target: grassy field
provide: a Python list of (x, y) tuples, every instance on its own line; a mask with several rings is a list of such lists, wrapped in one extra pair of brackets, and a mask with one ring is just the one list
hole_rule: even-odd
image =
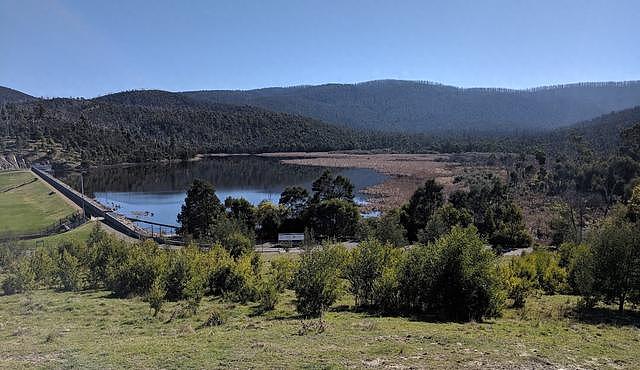
[(16, 241), (16, 244), (26, 249), (32, 249), (41, 245), (52, 246), (56, 246), (63, 242), (75, 240), (76, 241), (86, 241), (94, 228), (97, 221), (89, 221), (81, 226), (66, 232), (50, 236), (33, 239)]
[[(608, 322), (596, 315), (580, 320), (570, 314), (577, 298), (564, 296), (543, 297), (530, 300), (524, 310), (507, 309), (502, 318), (484, 323), (435, 323), (395, 317), (378, 317), (350, 310), (351, 299), (346, 297), (324, 316), (324, 330), (308, 329), (310, 321), (303, 321), (296, 315), (291, 291), (284, 296), (274, 312), (255, 316), (253, 306), (233, 304), (205, 298), (196, 316), (168, 321), (177, 303), (168, 303), (158, 317), (152, 317), (147, 304), (140, 299), (117, 299), (109, 297), (108, 292), (61, 293), (48, 290), (39, 290), (28, 294), (0, 297), (0, 368), (67, 367), (94, 368), (274, 368), (404, 368), (408, 367), (429, 368), (640, 368), (640, 319), (636, 316), (617, 317), (607, 311)], [(200, 327), (214, 306), (226, 314), (226, 323), (216, 327)]]
[(69, 204), (32, 173), (28, 171), (11, 171), (9, 172), (0, 172), (0, 237), (9, 236), (25, 235), (39, 232), (53, 225), (59, 220), (76, 212)]

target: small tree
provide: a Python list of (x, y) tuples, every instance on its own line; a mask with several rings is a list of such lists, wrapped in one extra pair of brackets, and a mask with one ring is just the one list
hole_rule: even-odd
[(282, 210), (276, 205), (268, 201), (262, 201), (257, 208), (257, 219), (258, 227), (257, 234), (259, 239), (266, 240), (273, 240), (277, 239), (278, 233), (282, 220)]
[(64, 291), (77, 291), (81, 289), (83, 285), (84, 279), (83, 269), (78, 259), (65, 249), (61, 253), (58, 268), (58, 273), (60, 282)]
[(256, 221), (256, 209), (250, 202), (243, 198), (236, 198), (228, 197), (225, 201), (225, 205), (229, 218), (238, 224), (244, 233), (252, 233), (255, 231)]
[(153, 315), (155, 318), (160, 311), (164, 302), (166, 291), (164, 288), (164, 285), (160, 279), (156, 279), (150, 289), (147, 295), (147, 299), (149, 303), (150, 309), (153, 310)]
[(394, 248), (388, 245), (384, 245), (376, 240), (368, 240), (361, 243), (351, 251), (348, 261), (345, 268), (345, 277), (349, 282), (349, 290), (354, 296), (356, 306), (368, 306), (374, 304), (374, 288), (377, 280), (381, 278), (385, 270), (397, 261), (400, 250)]
[(390, 244), (397, 247), (401, 247), (407, 245), (407, 231), (401, 223), (400, 220), (400, 209), (394, 209), (384, 213), (384, 214), (373, 221), (373, 225), (372, 236), (382, 243), (386, 244)]
[(354, 197), (353, 190), (354, 192), (354, 186), (347, 177), (339, 175), (334, 177), (330, 171), (326, 169), (320, 177), (313, 182), (312, 187), (314, 194), (311, 201), (314, 203), (334, 199), (338, 199), (352, 202)]
[(619, 311), (623, 311), (625, 302), (630, 298), (640, 297), (640, 225), (630, 222), (627, 218), (627, 209), (621, 206), (614, 210), (612, 215), (605, 220), (595, 234), (591, 242), (591, 249), (593, 256), (593, 274), (594, 282), (593, 286), (598, 294), (602, 296), (606, 302), (617, 302)]
[(229, 251), (230, 255), (235, 258), (239, 257), (244, 254), (253, 251), (254, 244), (250, 238), (243, 234), (238, 232), (233, 232), (224, 239), (224, 244), (225, 248)]
[(177, 219), (181, 225), (178, 232), (182, 234), (188, 234), (197, 239), (207, 236), (209, 231), (219, 218), (224, 216), (224, 208), (216, 195), (213, 185), (203, 180), (195, 179), (188, 192), (180, 213), (178, 214)]
[(288, 212), (288, 217), (293, 218), (299, 218), (302, 214), (307, 206), (309, 199), (309, 195), (308, 191), (304, 188), (299, 186), (286, 187), (281, 194), (279, 201), (279, 204), (286, 208)]
[(304, 253), (301, 257), (300, 266), (294, 277), (294, 288), (296, 295), (296, 307), (298, 312), (303, 315), (309, 317), (316, 317), (321, 316), (324, 311), (334, 303), (339, 296), (341, 291), (341, 287), (340, 274), (346, 252), (345, 247), (335, 246), (326, 246), (319, 248), (315, 248)]
[(329, 199), (313, 205), (309, 208), (308, 215), (308, 222), (316, 235), (322, 238), (342, 238), (353, 237), (356, 233), (360, 216), (359, 210), (355, 204), (349, 201), (338, 199)]
[(502, 304), (497, 273), (496, 257), (492, 251), (487, 249), (474, 227), (465, 228), (455, 227), (450, 232), (430, 245), (416, 247), (409, 252), (400, 269), (399, 276), (400, 289), (404, 304), (413, 311), (435, 314), (445, 318), (457, 320), (479, 320), (497, 315)]
[(9, 295), (26, 292), (34, 288), (36, 276), (29, 262), (25, 257), (10, 266), (8, 276), (3, 280), (2, 287), (5, 295)]
[(407, 204), (402, 207), (401, 221), (407, 232), (407, 236), (409, 240), (413, 241), (417, 240), (418, 231), (425, 227), (437, 208), (441, 207), (444, 203), (443, 192), (443, 187), (432, 179), (425, 182), (425, 184), (417, 189)]
[(466, 227), (472, 224), (473, 220), (473, 215), (467, 210), (463, 208), (458, 209), (449, 204), (445, 204), (445, 205), (437, 209), (431, 218), (427, 223), (424, 229), (420, 230), (418, 234), (418, 241), (424, 244), (434, 241), (443, 235), (447, 234), (454, 226)]

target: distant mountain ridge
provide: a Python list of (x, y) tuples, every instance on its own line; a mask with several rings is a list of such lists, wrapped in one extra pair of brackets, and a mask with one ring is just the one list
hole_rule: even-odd
[[(151, 107), (225, 110), (232, 106), (249, 106), (264, 110), (308, 117), (316, 120), (358, 130), (455, 135), (533, 133), (567, 127), (573, 124), (593, 119), (602, 115), (640, 105), (640, 81), (580, 83), (539, 87), (530, 89), (478, 88), (462, 88), (424, 81), (379, 80), (352, 84), (332, 84), (266, 88), (251, 90), (212, 90), (177, 92), (169, 92), (161, 90), (134, 90), (105, 95), (90, 100), (96, 102), (125, 105), (142, 105)], [(15, 90), (0, 87), (0, 103), (38, 100), (33, 97)]]
[(0, 104), (4, 103), (24, 101), (29, 101), (36, 100), (37, 98), (16, 90), (6, 87), (0, 86)]
[(617, 149), (621, 143), (621, 133), (625, 130), (640, 124), (640, 106), (635, 107), (603, 115), (590, 120), (577, 123), (567, 127), (554, 130), (542, 136), (538, 139), (556, 151), (566, 149), (566, 147), (575, 145), (572, 141), (578, 140), (587, 144), (592, 148), (600, 152), (607, 152), (611, 153)]
[(608, 113), (640, 105), (640, 81), (580, 83), (519, 90), (496, 88), (461, 88), (422, 81), (380, 80), (353, 84), (330, 84), (311, 86), (280, 87), (251, 90), (208, 90), (183, 92), (182, 94), (203, 102), (251, 105), (274, 111), (298, 114), (357, 129), (369, 129), (390, 131), (435, 133), (451, 131), (484, 132), (509, 132), (546, 130), (569, 125)]
[(428, 138), (358, 132), (348, 128), (327, 124), (317, 120), (287, 113), (273, 112), (257, 107), (201, 102), (180, 94), (157, 90), (139, 90), (112, 94), (92, 99), (74, 99), (60, 98), (8, 103), (0, 105), (0, 139), (15, 143), (15, 151), (29, 151), (29, 147), (46, 148), (50, 156), (80, 162), (105, 164), (109, 163), (140, 162), (167, 159), (185, 159), (204, 153), (253, 153), (275, 151), (323, 151), (332, 150), (386, 148), (399, 145), (409, 149), (416, 147), (421, 148), (431, 143)]

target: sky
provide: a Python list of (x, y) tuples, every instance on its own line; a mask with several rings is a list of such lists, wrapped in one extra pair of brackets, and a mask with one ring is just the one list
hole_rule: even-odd
[(248, 89), (273, 86), (332, 83), (350, 83), (378, 79), (428, 80), (463, 87), (497, 87), (520, 88), (585, 81), (640, 80), (640, 1), (636, 0), (421, 0), (192, 0), (176, 1), (106, 0), (0, 0), (0, 84), (37, 96), (90, 97), (128, 89), (161, 89), (173, 91), (212, 89)]

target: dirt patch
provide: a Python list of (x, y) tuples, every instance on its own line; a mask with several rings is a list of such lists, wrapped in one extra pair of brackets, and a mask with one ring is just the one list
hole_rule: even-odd
[(445, 192), (449, 193), (457, 187), (453, 181), (456, 176), (464, 171), (465, 166), (453, 160), (449, 154), (359, 154), (323, 152), (319, 153), (299, 153), (274, 153), (262, 154), (262, 156), (280, 158), (282, 162), (291, 164), (343, 168), (363, 168), (372, 169), (390, 177), (385, 182), (365, 189), (364, 192), (370, 196), (370, 204), (364, 207), (365, 210), (386, 210), (400, 206), (406, 202), (417, 188), (429, 179), (435, 179), (445, 187)]

